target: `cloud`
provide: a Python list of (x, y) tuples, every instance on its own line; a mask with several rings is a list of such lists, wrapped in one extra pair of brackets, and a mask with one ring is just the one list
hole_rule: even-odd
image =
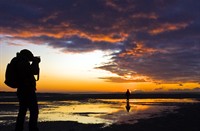
[(23, 46), (23, 44), (18, 43), (20, 44), (14, 43), (8, 43), (8, 45), (15, 46)]
[(186, 28), (187, 27), (189, 23), (179, 23), (173, 24), (165, 23), (158, 26), (157, 24), (153, 29), (149, 30), (149, 33), (152, 35), (160, 34), (160, 33), (173, 31), (183, 29), (181, 28)]
[(200, 87), (195, 87), (197, 88), (189, 89), (178, 89), (180, 88), (176, 89), (171, 89), (168, 91), (173, 92), (200, 92)]
[(154, 91), (157, 92), (164, 92), (165, 91), (163, 87), (158, 87), (160, 88), (155, 88)]
[(107, 82), (121, 83), (128, 83), (141, 82), (146, 82), (146, 80), (142, 79), (127, 79), (126, 77), (126, 79), (119, 77), (101, 77), (98, 79), (102, 79), (106, 81)]
[[(170, 0), (166, 1), (160, 0), (92, 0), (59, 0), (59, 3), (52, 0), (47, 0), (37, 1), (33, 0), (25, 1), (13, 1), (1, 0), (0, 5), (0, 39), (6, 42), (14, 44), (21, 40), (28, 43), (45, 44), (62, 51), (66, 53), (82, 53), (96, 50), (113, 51), (111, 61), (95, 68), (109, 71), (118, 75), (119, 78), (104, 77), (105, 80), (115, 82), (123, 82), (127, 81), (126, 76), (131, 76), (131, 78), (145, 78), (144, 81), (160, 83), (173, 83), (200, 82), (200, 22), (200, 17), (198, 12), (200, 12), (200, 2), (196, 0)], [(129, 81), (127, 82), (134, 82), (133, 79)]]
[(134, 75), (136, 74), (145, 76), (149, 77), (153, 81), (161, 81), (161, 83), (192, 82), (197, 82), (199, 81), (200, 71), (199, 72), (200, 66), (200, 52), (196, 49), (189, 49), (188, 47), (188, 50), (182, 49), (180, 50), (176, 49), (172, 52), (168, 50), (164, 51), (154, 50), (147, 48), (139, 50), (138, 51), (137, 47), (132, 50), (123, 51), (115, 55), (117, 56), (113, 58), (112, 66), (106, 65), (100, 67), (98, 68), (108, 70), (121, 76), (124, 76), (129, 73), (130, 74)]
[[(122, 41), (127, 37), (127, 34), (123, 32), (115, 33), (119, 31), (112, 26), (113, 22), (105, 21), (105, 18), (109, 18), (105, 14), (100, 12), (100, 8), (102, 8), (104, 3), (99, 1), (95, 1), (91, 2), (87, 1), (82, 2), (77, 0), (75, 1), (69, 1), (61, 0), (58, 4), (51, 0), (47, 2), (50, 4), (44, 4), (45, 0), (44, 1), (34, 2), (36, 1), (28, 2), (19, 2), (19, 3), (3, 1), (1, 3), (2, 7), (1, 12), (4, 12), (1, 17), (0, 24), (1, 34), (9, 34), (15, 37), (36, 37), (45, 36), (52, 37), (56, 39), (59, 38), (64, 38), (73, 36), (77, 36), (89, 39), (93, 41), (104, 41), (112, 43)], [(90, 7), (90, 10), (87, 9)]]

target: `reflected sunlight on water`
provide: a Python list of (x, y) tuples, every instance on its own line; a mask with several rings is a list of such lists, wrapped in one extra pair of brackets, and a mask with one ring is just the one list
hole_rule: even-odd
[(40, 118), (41, 121), (76, 121), (82, 123), (110, 123), (110, 121), (102, 118), (100, 116), (110, 113), (115, 112), (119, 109), (115, 108), (111, 108), (109, 104), (101, 103), (90, 103), (89, 101), (87, 102), (80, 102), (74, 101), (74, 104), (71, 100), (69, 104), (68, 101), (65, 101), (61, 103), (56, 105), (53, 104), (51, 108), (51, 103), (49, 103), (49, 108), (45, 108), (41, 109)]
[[(162, 112), (171, 112), (175, 109), (177, 109), (176, 103), (185, 103), (198, 102), (192, 99), (131, 99), (127, 104), (127, 101), (123, 99), (90, 99), (87, 101), (63, 101), (59, 103), (48, 103), (48, 108), (42, 108), (40, 112), (40, 121), (76, 121), (82, 123), (95, 123), (93, 124), (103, 123), (107, 125), (113, 124), (130, 123), (136, 123), (138, 119), (144, 119), (157, 116), (162, 115)], [(126, 111), (126, 107), (129, 103), (130, 109), (129, 113)], [(171, 105), (166, 105), (166, 103), (171, 103)]]
[[(88, 100), (66, 101), (55, 101), (39, 102), (40, 112), (39, 117), (39, 121), (75, 121), (81, 123), (90, 123), (97, 124), (102, 123), (106, 125), (116, 124), (120, 124), (124, 123), (131, 124), (136, 123), (140, 119), (145, 119), (162, 115), (165, 113), (173, 112), (176, 108), (177, 109), (179, 104), (188, 103), (193, 103), (199, 101), (192, 99), (130, 99), (128, 102), (124, 99), (86, 99)], [(18, 106), (16, 102), (0, 102), (0, 124), (7, 124), (14, 123), (17, 115)]]

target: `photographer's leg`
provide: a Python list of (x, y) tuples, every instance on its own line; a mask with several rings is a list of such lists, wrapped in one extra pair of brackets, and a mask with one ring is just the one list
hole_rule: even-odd
[(30, 113), (29, 127), (29, 131), (39, 131), (38, 126), (37, 128), (38, 116), (39, 112), (37, 100), (36, 93), (33, 93), (32, 95), (31, 102), (29, 107)]
[(22, 102), (24, 101), (20, 101), (19, 104), (19, 110), (17, 119), (16, 124), (15, 131), (23, 131), (23, 128), (26, 114), (27, 110), (27, 105), (26, 107), (25, 103)]

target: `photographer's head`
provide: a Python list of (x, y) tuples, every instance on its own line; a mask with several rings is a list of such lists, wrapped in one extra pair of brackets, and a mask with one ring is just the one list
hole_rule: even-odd
[(28, 49), (24, 49), (20, 51), (20, 55), (21, 55), (25, 57), (30, 61), (33, 61), (34, 57), (31, 51), (27, 50)]

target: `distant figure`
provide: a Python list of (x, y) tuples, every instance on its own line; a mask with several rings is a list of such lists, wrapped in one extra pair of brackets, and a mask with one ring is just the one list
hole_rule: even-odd
[(129, 112), (131, 107), (129, 103), (130, 93), (129, 89), (127, 89), (125, 96), (126, 94), (126, 108), (127, 112)]
[[(18, 87), (17, 88), (17, 95), (19, 102), (19, 110), (16, 123), (15, 131), (23, 131), (23, 127), (27, 110), (28, 108), (30, 112), (29, 127), (29, 131), (39, 131), (38, 127), (37, 126), (38, 114), (39, 114), (37, 98), (36, 93), (36, 80), (34, 76), (34, 75), (38, 75), (37, 81), (38, 79), (39, 81), (39, 68), (40, 58), (38, 57), (34, 57), (31, 51), (27, 50), (28, 49), (24, 49), (20, 51), (21, 52), (16, 54), (18, 55), (11, 60), (16, 63), (16, 68), (18, 77), (17, 82)], [(32, 62), (31, 64), (29, 63)]]
[(126, 94), (126, 99), (129, 100), (130, 96), (130, 92), (128, 88), (126, 92), (125, 96)]

